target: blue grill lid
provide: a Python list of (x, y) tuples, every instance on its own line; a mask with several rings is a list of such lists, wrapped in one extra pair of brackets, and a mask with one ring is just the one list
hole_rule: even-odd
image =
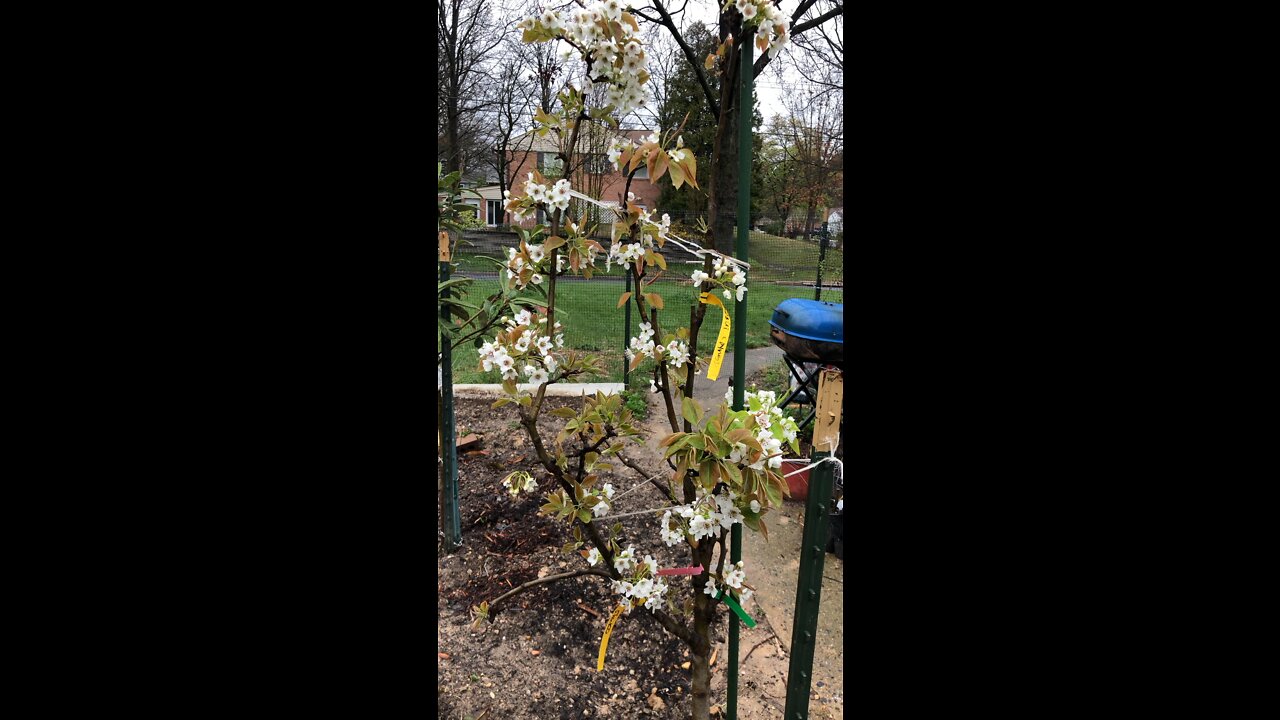
[(792, 336), (804, 339), (826, 342), (843, 343), (843, 304), (794, 298), (785, 300), (776, 307), (769, 324)]

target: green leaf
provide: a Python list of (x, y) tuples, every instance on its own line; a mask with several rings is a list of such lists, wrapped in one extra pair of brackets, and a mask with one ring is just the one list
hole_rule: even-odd
[(685, 181), (685, 176), (680, 164), (675, 162), (669, 163), (668, 171), (671, 177), (672, 184), (675, 189), (679, 189)]
[(765, 482), (765, 491), (771, 507), (779, 507), (782, 503), (782, 493), (778, 486), (772, 482)]
[(684, 397), (681, 404), (682, 416), (692, 425), (696, 426), (701, 414), (701, 407), (692, 398)]
[(722, 465), (725, 471), (736, 483), (741, 484), (742, 482), (742, 475), (740, 470), (737, 465), (726, 461)]
[(549, 410), (549, 414), (556, 417), (567, 418), (571, 418), (576, 417), (577, 413), (572, 408), (564, 407)]

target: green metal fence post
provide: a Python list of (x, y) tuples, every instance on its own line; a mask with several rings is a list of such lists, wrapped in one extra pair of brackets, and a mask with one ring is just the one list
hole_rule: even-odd
[[(812, 468), (802, 534), (802, 545), (788, 675), (784, 719), (789, 720), (807, 720), (812, 682), (813, 655), (815, 649), (828, 528), (828, 517), (833, 489), (834, 470), (831, 463), (823, 462)], [(843, 378), (841, 371), (824, 369), (820, 374), (813, 438), (815, 450), (811, 455), (811, 463), (833, 456), (839, 441)], [(816, 451), (820, 447), (826, 447), (827, 451)]]
[[(442, 522), (444, 534), (444, 550), (451, 553), (461, 546), (461, 540), (455, 423), (450, 340), (448, 336), (441, 334), (441, 445), (442, 471), (444, 476), (442, 504)], [(439, 236), (439, 266), (440, 282), (449, 280), (451, 255), (448, 233), (442, 231)], [(450, 321), (451, 313), (448, 304), (441, 309), (446, 324)], [(445, 289), (447, 298), (452, 290)]]
[[(747, 262), (750, 225), (750, 194), (752, 159), (753, 61), (753, 33), (745, 27), (740, 47), (740, 83), (738, 91), (739, 116), (738, 156), (739, 160), (737, 231), (735, 258)], [(747, 299), (748, 293), (735, 303), (734, 321), (733, 409), (740, 410), (744, 407), (746, 348)], [(737, 720), (737, 697), (738, 689), (740, 628), (737, 614), (731, 614), (729, 620), (728, 654), (729, 659), (726, 720)], [(730, 544), (730, 560), (735, 563), (742, 558), (742, 533), (740, 524), (734, 524), (731, 531)]]

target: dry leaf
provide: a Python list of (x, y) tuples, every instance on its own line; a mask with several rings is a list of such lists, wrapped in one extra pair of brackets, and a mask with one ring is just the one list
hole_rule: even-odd
[(535, 649), (530, 651), (532, 656), (537, 656), (541, 654), (542, 653), (538, 650)]
[(685, 662), (679, 667), (684, 670), (689, 670), (691, 666), (691, 662)]
[(439, 652), (438, 654), (438, 658), (441, 659), (450, 659), (450, 655), (447, 653)]

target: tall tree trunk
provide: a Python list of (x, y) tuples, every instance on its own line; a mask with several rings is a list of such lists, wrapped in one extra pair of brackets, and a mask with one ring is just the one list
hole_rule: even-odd
[(445, 173), (448, 174), (461, 169), (461, 155), (459, 145), (459, 104), (456, 89), (451, 89), (450, 96), (447, 101), (446, 116), (446, 135), (448, 150), (445, 167)]
[[(734, 230), (738, 185), (737, 165), (739, 106), (738, 90), (740, 58), (736, 53), (730, 53), (731, 61), (721, 76), (720, 91), (720, 114), (712, 157), (711, 183), (708, 187), (708, 212), (712, 243), (712, 248), (728, 255), (732, 255), (734, 246)], [(741, 22), (736, 10), (722, 14), (720, 18), (720, 38), (722, 42), (732, 33), (737, 44), (743, 41)], [(752, 52), (749, 41), (743, 51)]]
[(691, 687), (692, 713), (693, 720), (710, 720), (710, 677), (711, 629), (715, 614), (715, 605), (711, 595), (704, 594), (703, 589), (712, 568), (711, 561), (714, 555), (715, 544), (709, 539), (704, 539), (693, 555), (693, 563), (702, 565), (706, 570), (695, 582), (695, 596), (693, 634), (694, 644), (691, 648)]
[(720, 121), (721, 130), (716, 140), (713, 161), (712, 183), (708, 193), (708, 211), (710, 218), (713, 248), (727, 255), (732, 255), (734, 246), (734, 232), (738, 177), (736, 170), (737, 162), (737, 108), (735, 103)]
[[(710, 683), (709, 658), (705, 655), (700, 655), (694, 651), (691, 662), (692, 704), (692, 716), (694, 720), (708, 720), (710, 716), (710, 696), (709, 689)], [(701, 626), (695, 627), (695, 632), (701, 632)]]
[(454, 2), (450, 10), (452, 19), (449, 29), (450, 36), (447, 46), (449, 53), (449, 77), (445, 85), (449, 93), (446, 108), (446, 130), (447, 152), (445, 164), (445, 175), (461, 169), (461, 155), (459, 145), (459, 118), (460, 114), (459, 103), (459, 68), (455, 63), (459, 62), (460, 52), (458, 48), (458, 28), (460, 17), (460, 3)]
[(805, 242), (809, 242), (816, 209), (815, 204), (811, 203), (807, 205), (806, 214), (806, 218), (803, 238)]

